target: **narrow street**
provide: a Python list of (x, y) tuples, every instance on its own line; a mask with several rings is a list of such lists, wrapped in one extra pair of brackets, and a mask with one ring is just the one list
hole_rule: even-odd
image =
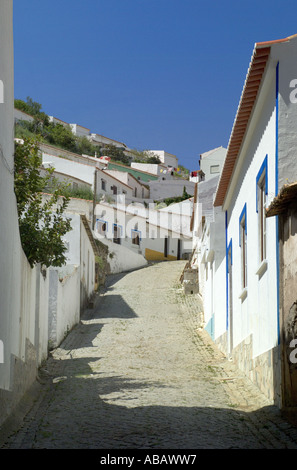
[(7, 440), (2, 448), (15, 449), (31, 448), (62, 449), (226, 449), (230, 448), (249, 449), (265, 448), (270, 449), (297, 448), (297, 431), (282, 419), (278, 410), (246, 379), (239, 372), (230, 361), (226, 360), (209, 339), (206, 332), (197, 329), (201, 307), (198, 297), (185, 296), (178, 280), (185, 262), (158, 263), (130, 273), (110, 276), (105, 293), (100, 296), (93, 309), (87, 311), (80, 324), (71, 331), (60, 347), (52, 352), (40, 375), (39, 393), (33, 407), (24, 420), (22, 428)]

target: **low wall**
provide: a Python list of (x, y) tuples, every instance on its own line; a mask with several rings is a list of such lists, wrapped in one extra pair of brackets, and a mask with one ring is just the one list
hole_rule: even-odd
[(80, 269), (76, 266), (67, 265), (66, 269), (61, 268), (59, 269), (50, 268), (49, 273), (49, 313), (48, 317), (49, 339), (49, 349), (57, 348), (71, 329), (79, 322), (80, 314)]
[(48, 297), (49, 279), (47, 271), (42, 272), (39, 265), (32, 270), (22, 250), (16, 250), (17, 254), (14, 265), (18, 267), (20, 275), (11, 286), (10, 307), (10, 315), (3, 318), (3, 325), (0, 320), (4, 356), (0, 366), (0, 426), (4, 422), (14, 409), (20, 400), (36, 380), (38, 368), (46, 358), (48, 353)]
[(108, 262), (110, 266), (110, 273), (116, 273), (125, 272), (147, 266), (148, 262), (141, 254), (136, 253), (128, 248), (117, 244), (105, 238), (98, 236), (96, 232), (93, 232), (94, 238), (99, 239), (102, 243), (108, 247), (109, 251), (108, 258)]

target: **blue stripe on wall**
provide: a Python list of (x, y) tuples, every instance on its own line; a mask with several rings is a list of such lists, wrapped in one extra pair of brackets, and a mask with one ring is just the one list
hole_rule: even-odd
[[(276, 94), (275, 98), (276, 112), (275, 147), (275, 197), (278, 193), (278, 138), (279, 130), (278, 126), (279, 114), (279, 61), (276, 67)], [(277, 215), (276, 217), (276, 260), (277, 282), (277, 324), (278, 344), (280, 344), (280, 335), (279, 302), (279, 291), (280, 287), (279, 283), (280, 279), (279, 272), (279, 240), (278, 242), (279, 234), (279, 220)]]
[(225, 214), (225, 239), (226, 259), (226, 329), (228, 332), (228, 308), (229, 304), (228, 293), (228, 213), (226, 209)]

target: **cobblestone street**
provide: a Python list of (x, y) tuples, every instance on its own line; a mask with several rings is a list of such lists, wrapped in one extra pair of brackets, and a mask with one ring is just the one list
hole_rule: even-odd
[(278, 410), (216, 349), (205, 331), (199, 329), (201, 306), (198, 296), (185, 296), (178, 281), (185, 261), (152, 264), (145, 268), (129, 273), (110, 276), (106, 290), (97, 300), (94, 309), (88, 310), (77, 327), (72, 330), (60, 347), (52, 352), (40, 375), (39, 394), (32, 408), (24, 420), (21, 429), (3, 443), (3, 448), (18, 449), (40, 448), (55, 449), (231, 449), (274, 449), (297, 448), (297, 430), (281, 418)]

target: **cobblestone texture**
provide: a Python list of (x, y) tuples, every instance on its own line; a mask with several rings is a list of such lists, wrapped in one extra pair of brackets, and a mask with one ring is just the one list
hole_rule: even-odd
[(198, 295), (185, 296), (178, 280), (185, 262), (168, 262), (154, 264), (132, 273), (110, 276), (106, 292), (99, 297), (93, 310), (87, 311), (79, 325), (73, 329), (59, 348), (54, 350), (40, 374), (42, 381), (38, 398), (24, 420), (21, 429), (6, 440), (2, 448), (15, 449), (29, 448), (68, 449), (90, 448), (103, 449), (274, 449), (297, 448), (297, 429), (285, 421), (278, 410), (222, 354), (211, 341), (206, 332), (200, 328), (202, 306)]

